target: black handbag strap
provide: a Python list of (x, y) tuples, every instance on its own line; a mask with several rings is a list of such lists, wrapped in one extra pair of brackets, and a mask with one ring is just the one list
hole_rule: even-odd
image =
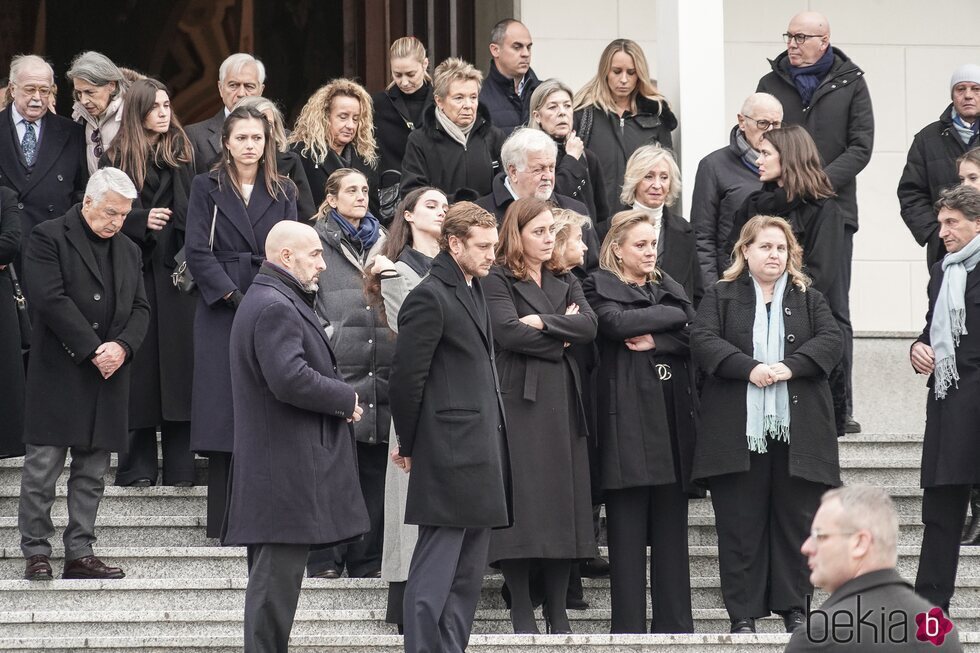
[(26, 299), (22, 291), (13, 263), (12, 262), (7, 265), (13, 288), (13, 296), (19, 310), (26, 308)]

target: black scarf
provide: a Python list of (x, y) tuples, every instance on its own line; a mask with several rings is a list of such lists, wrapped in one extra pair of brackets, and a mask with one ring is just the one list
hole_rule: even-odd
[(805, 106), (809, 106), (816, 90), (824, 77), (834, 64), (835, 56), (832, 49), (828, 48), (818, 61), (809, 66), (799, 67), (788, 64), (788, 70)]

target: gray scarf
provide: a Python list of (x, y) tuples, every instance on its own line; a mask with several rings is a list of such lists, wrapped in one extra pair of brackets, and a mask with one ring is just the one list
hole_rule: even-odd
[(468, 137), (473, 128), (476, 123), (476, 119), (465, 128), (461, 128), (452, 121), (446, 115), (440, 108), (436, 107), (435, 114), (439, 125), (445, 130), (447, 134), (465, 148), (467, 144)]
[(944, 399), (951, 385), (957, 385), (959, 378), (954, 349), (959, 346), (960, 336), (968, 333), (965, 322), (965, 296), (967, 274), (975, 268), (980, 259), (980, 237), (974, 237), (963, 249), (946, 255), (941, 264), (944, 271), (943, 280), (933, 310), (930, 331), (930, 342), (935, 355), (934, 389), (937, 400)]
[(739, 128), (736, 132), (736, 146), (739, 152), (742, 163), (756, 174), (759, 175), (759, 169), (756, 163), (759, 157), (759, 153), (749, 145), (744, 133)]
[[(747, 385), (746, 402), (747, 413), (746, 432), (749, 451), (756, 453), (767, 453), (767, 437), (790, 443), (790, 414), (787, 382), (779, 382), (761, 389), (749, 381)], [(788, 273), (784, 272), (776, 283), (768, 313), (760, 284), (750, 275), (755, 292), (755, 312), (753, 328), (753, 359), (770, 366), (784, 359), (784, 328), (782, 303), (788, 280)]]

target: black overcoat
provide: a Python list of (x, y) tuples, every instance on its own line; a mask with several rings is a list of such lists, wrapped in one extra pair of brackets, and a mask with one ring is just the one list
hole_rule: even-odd
[(221, 134), (226, 116), (224, 106), (215, 115), (206, 120), (186, 126), (185, 131), (193, 147), (195, 156), (195, 170), (197, 174), (207, 173), (222, 150), (221, 141)]
[[(933, 487), (947, 485), (971, 485), (980, 483), (980, 445), (977, 440), (977, 426), (980, 422), (980, 311), (980, 265), (968, 274), (965, 295), (965, 323), (967, 333), (961, 334), (959, 346), (955, 349), (957, 368), (960, 378), (956, 385), (950, 388), (945, 399), (937, 400), (933, 391), (934, 377), (930, 376), (928, 383), (928, 395), (921, 470), (921, 487)], [(931, 346), (930, 332), (934, 308), (944, 274), (941, 263), (935, 263), (932, 268), (928, 289), (929, 305), (924, 330), (917, 340)]]
[[(139, 248), (127, 238), (116, 235), (112, 238), (111, 253), (113, 287), (107, 291), (83, 223), (79, 204), (62, 216), (39, 225), (32, 234), (24, 257), (33, 323), (33, 337), (28, 369), (24, 439), (29, 444), (79, 447), (123, 452), (128, 445), (128, 413), (131, 357), (108, 379), (104, 379), (90, 358), (103, 342), (116, 341), (124, 343), (132, 353), (137, 353), (147, 330), (150, 311), (143, 284)], [(107, 328), (98, 322), (105, 319), (108, 292), (114, 297), (115, 309)]]
[(586, 207), (595, 224), (605, 223), (612, 214), (612, 207), (607, 204), (608, 198), (605, 188), (605, 183), (598, 157), (590, 149), (585, 149), (582, 156), (577, 159), (567, 154), (564, 141), (555, 141), (558, 148), (555, 176), (555, 193), (567, 196), (583, 203)]
[[(291, 147), (291, 151), (301, 162), (305, 177), (308, 182), (313, 204), (316, 208), (314, 215), (326, 198), (325, 187), (328, 178), (335, 171), (342, 168), (351, 168), (359, 171), (365, 176), (369, 187), (369, 211), (376, 216), (380, 215), (380, 203), (378, 193), (380, 181), (376, 165), (371, 165), (357, 153), (351, 144), (346, 147), (345, 153), (350, 159), (350, 163), (346, 165), (338, 154), (330, 148), (324, 161), (317, 161), (312, 158), (312, 153), (304, 155), (302, 151), (305, 146), (304, 142), (296, 142)], [(300, 215), (300, 220), (306, 220), (304, 216)]]
[[(596, 316), (586, 300), (577, 279), (572, 274), (556, 275), (543, 268), (540, 288), (532, 279), (520, 280), (509, 269), (496, 265), (482, 284), (489, 307), (501, 393), (507, 417), (508, 448), (510, 452), (514, 509), (514, 526), (491, 534), (489, 561), (522, 558), (579, 559), (591, 558), (595, 552), (587, 443), (588, 423), (581, 394), (582, 388), (578, 366), (565, 344), (591, 345), (596, 333)], [(540, 331), (519, 321), (521, 317), (534, 314), (540, 316), (546, 327)], [(564, 315), (571, 303), (579, 305), (578, 315)]]
[(231, 333), (231, 377), (235, 419), (235, 433), (226, 531), (221, 539), (226, 546), (264, 543), (329, 544), (350, 540), (369, 530), (369, 521), (358, 478), (353, 433), (345, 419), (354, 412), (355, 390), (341, 380), (323, 328), (311, 307), (280, 279), (264, 273), (257, 275), (236, 314)]
[(421, 127), (422, 119), (426, 111), (434, 102), (431, 82), (425, 82), (421, 88), (412, 95), (413, 99), (419, 93), (422, 97), (422, 112), (417, 120), (411, 115), (409, 107), (405, 100), (405, 95), (396, 85), (376, 93), (372, 96), (375, 128), (380, 154), (380, 163), (378, 168), (382, 173), (388, 170), (401, 171), (408, 138), (412, 131)]
[(22, 222), (22, 252), (26, 250), (26, 245), (32, 229), (41, 222), (64, 215), (72, 206), (82, 200), (89, 175), (86, 157), (84, 129), (81, 125), (49, 111), (42, 118), (40, 138), (35, 163), (30, 168), (26, 165), (10, 107), (0, 111), (0, 186), (11, 188), (17, 193)]
[[(262, 181), (261, 167), (247, 207), (229, 181), (216, 171), (195, 177), (192, 183), (188, 209), (185, 251), (187, 263), (197, 283), (199, 298), (194, 321), (194, 368), (191, 419), (191, 449), (200, 452), (232, 452), (233, 416), (228, 344), (235, 310), (223, 297), (235, 291), (246, 292), (264, 259), (265, 239), (272, 227), (281, 220), (296, 220), (296, 189), (288, 180), (284, 183), (285, 195), (269, 196)], [(216, 216), (213, 249), (209, 245), (212, 216)]]
[[(9, 267), (0, 270), (0, 382), (3, 386), (0, 396), (0, 414), (3, 418), (0, 422), (0, 458), (24, 455), (23, 434), (25, 383), (24, 360), (22, 356), (20, 326)], [(5, 187), (0, 187), (0, 266), (10, 266), (19, 252), (21, 244), (21, 217), (15, 192)]]
[(692, 300), (695, 310), (704, 294), (704, 286), (702, 273), (697, 256), (696, 240), (693, 227), (687, 220), (671, 211), (668, 206), (664, 206), (661, 222), (661, 230), (658, 242), (658, 266), (683, 288), (686, 296)]
[(509, 526), (513, 521), (503, 403), (499, 391), (490, 321), (479, 279), (473, 279), (469, 288), (457, 263), (446, 251), (436, 256), (429, 274), (406, 298), (398, 314), (398, 335), (391, 379), (391, 411), (402, 454), (413, 458), (404, 522), (432, 526), (485, 528)]
[[(708, 290), (701, 304), (691, 332), (691, 347), (696, 361), (706, 376), (702, 389), (693, 477), (698, 479), (750, 470), (750, 460), (746, 434), (746, 392), (750, 372), (760, 362), (753, 359), (752, 335), (755, 313), (755, 291), (749, 272), (732, 282), (720, 281)], [(784, 362), (794, 376), (787, 382), (790, 399), (790, 474), (819, 484), (837, 486), (841, 484), (835, 416), (827, 377), (841, 358), (842, 342), (840, 331), (822, 294), (811, 287), (804, 292), (789, 282), (783, 298), (784, 327), (786, 335)]]
[[(689, 482), (695, 438), (694, 421), (695, 398), (689, 360), (688, 325), (695, 313), (681, 286), (664, 273), (659, 283), (649, 285), (648, 292), (619, 280), (611, 271), (597, 270), (584, 283), (586, 296), (598, 317), (599, 368), (596, 382), (598, 442), (602, 490), (615, 490), (636, 487), (680, 483), (687, 492), (696, 493), (697, 489)], [(675, 438), (670, 432), (661, 380), (656, 366), (659, 362), (669, 364), (673, 374), (676, 424)], [(625, 347), (625, 339), (646, 334), (654, 335), (656, 349), (637, 353)], [(676, 452), (683, 478), (677, 479), (674, 466)], [(679, 449), (674, 452), (674, 441)]]
[(478, 106), (476, 121), (469, 135), (465, 148), (447, 134), (437, 120), (434, 103), (425, 110), (423, 126), (410, 133), (402, 163), (401, 192), (403, 196), (415, 187), (432, 186), (440, 189), (452, 199), (461, 191), (464, 196), (457, 199), (474, 199), (490, 193), (494, 176), (502, 170), (500, 151), (506, 136), (492, 124), (488, 111), (482, 105)]

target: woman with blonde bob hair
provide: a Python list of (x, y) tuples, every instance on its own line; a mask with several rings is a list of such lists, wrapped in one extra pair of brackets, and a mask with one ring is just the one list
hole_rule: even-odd
[(787, 633), (803, 625), (807, 597), (813, 593), (807, 561), (798, 548), (807, 537), (823, 492), (841, 484), (837, 434), (829, 377), (841, 358), (842, 336), (823, 294), (811, 285), (802, 268), (804, 254), (789, 223), (781, 217), (756, 215), (742, 227), (734, 252), (734, 263), (704, 296), (691, 332), (691, 348), (704, 377), (693, 477), (707, 484), (713, 504), (717, 530), (722, 593), (734, 633), (755, 633), (755, 620), (776, 613), (782, 616)]
[(417, 187), (432, 186), (442, 189), (451, 200), (475, 200), (491, 192), (493, 177), (501, 171), (500, 152), (505, 136), (501, 131), (492, 125), (489, 112), (478, 101), (483, 79), (482, 73), (471, 64), (459, 58), (449, 58), (438, 65), (435, 71), (433, 85), (434, 104), (424, 110), (422, 127), (414, 130), (408, 137), (402, 165), (401, 192), (405, 193)]
[(369, 204), (372, 215), (379, 215), (379, 180), (377, 169), (379, 159), (376, 142), (372, 100), (367, 91), (353, 80), (341, 78), (332, 80), (315, 92), (300, 112), (288, 141), (301, 159), (311, 190), (313, 202), (319, 208), (326, 198), (325, 187), (327, 178), (335, 171), (342, 168), (354, 168), (366, 176), (369, 187)]
[(671, 131), (677, 127), (677, 120), (666, 101), (649, 77), (649, 68), (644, 53), (637, 43), (628, 39), (616, 39), (607, 46), (600, 57), (597, 74), (578, 91), (573, 99), (575, 132), (587, 148), (591, 149), (597, 156), (603, 173), (608, 205), (611, 210), (618, 205), (626, 162), (638, 147), (645, 144), (659, 143), (668, 148), (672, 146)]
[[(693, 413), (697, 403), (689, 365), (688, 324), (696, 314), (682, 287), (657, 267), (656, 232), (646, 213), (630, 210), (613, 215), (600, 255), (600, 268), (584, 284), (586, 296), (599, 318), (599, 368), (596, 376), (597, 432), (600, 465), (599, 476), (606, 503), (611, 591), (611, 633), (689, 633), (694, 631), (688, 553), (688, 497), (698, 490), (689, 483), (695, 436)], [(652, 621), (648, 630), (646, 603), (646, 549), (649, 545)]]
[(697, 257), (696, 241), (693, 228), (689, 222), (669, 209), (681, 195), (680, 171), (671, 151), (657, 144), (640, 146), (630, 157), (626, 167), (620, 200), (629, 209), (645, 212), (657, 231), (658, 265), (682, 286), (696, 308), (704, 292), (701, 272)]

